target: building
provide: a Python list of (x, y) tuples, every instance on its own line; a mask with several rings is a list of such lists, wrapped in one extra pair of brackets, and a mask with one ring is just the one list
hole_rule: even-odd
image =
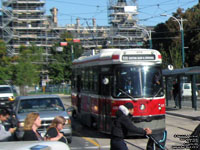
[(147, 37), (150, 38), (149, 33), (145, 28), (138, 25), (137, 14), (138, 14), (136, 0), (109, 0), (108, 12), (109, 22), (110, 26), (97, 26), (96, 20), (94, 17), (92, 21), (92, 26), (81, 26), (79, 17), (78, 19), (77, 17), (76, 24), (66, 25), (66, 27), (59, 27), (57, 18), (58, 10), (57, 8), (53, 8), (50, 10), (53, 15), (49, 16), (45, 15), (45, 0), (1, 0), (2, 4), (1, 13), (2, 11), (1, 24), (1, 33), (2, 31), (1, 37), (6, 43), (7, 47), (7, 51), (9, 55), (16, 55), (19, 53), (19, 49), (21, 45), (30, 46), (34, 44), (45, 49), (44, 56), (45, 54), (47, 62), (50, 54), (50, 49), (55, 43), (60, 42), (60, 35), (64, 32), (68, 31), (72, 33), (75, 39), (79, 39), (82, 45), (85, 50), (96, 49), (104, 47), (117, 47), (121, 48), (142, 47), (144, 46), (145, 40)]

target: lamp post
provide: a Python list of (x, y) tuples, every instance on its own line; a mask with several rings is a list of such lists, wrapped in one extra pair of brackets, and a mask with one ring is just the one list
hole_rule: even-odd
[(144, 28), (138, 26), (134, 26), (134, 27), (145, 31), (147, 34), (149, 38), (149, 42), (150, 48), (151, 50), (153, 45), (152, 42), (151, 30), (149, 30), (149, 31)]
[(163, 16), (169, 16), (173, 18), (173, 20), (174, 18), (176, 22), (177, 21), (179, 25), (181, 34), (181, 40), (182, 54), (182, 68), (184, 68), (185, 59), (185, 55), (184, 52), (185, 54), (184, 50), (185, 52), (184, 48), (184, 32), (183, 23), (183, 19), (181, 18), (180, 20), (173, 16), (168, 15), (164, 14), (160, 15)]

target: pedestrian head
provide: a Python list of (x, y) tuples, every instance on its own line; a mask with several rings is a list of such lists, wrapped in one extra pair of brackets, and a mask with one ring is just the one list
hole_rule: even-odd
[(56, 116), (52, 122), (49, 128), (54, 127), (58, 129), (59, 130), (60, 130), (64, 127), (66, 120), (63, 116)]
[(10, 114), (10, 112), (6, 109), (1, 109), (0, 112), (0, 119), (1, 121), (5, 121), (9, 118)]
[(31, 113), (29, 113), (26, 117), (24, 124), (24, 130), (32, 130), (33, 126), (36, 126), (37, 128), (41, 126), (41, 122), (40, 118), (39, 113), (33, 112)]
[(133, 107), (134, 109), (134, 107), (132, 103), (130, 102), (126, 103), (123, 105), (128, 109), (130, 114), (132, 115), (134, 111)]

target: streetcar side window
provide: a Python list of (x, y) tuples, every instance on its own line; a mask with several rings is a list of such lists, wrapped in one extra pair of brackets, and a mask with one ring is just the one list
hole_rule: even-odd
[(72, 70), (72, 75), (71, 86), (74, 90), (76, 83), (75, 75), (76, 77), (75, 73), (75, 69), (73, 72)]
[(82, 79), (81, 77), (81, 81), (82, 85), (81, 83), (82, 86), (82, 88), (81, 86), (82, 90), (85, 90), (85, 71), (83, 69), (81, 72)]
[(105, 96), (109, 96), (110, 94), (110, 77), (108, 76), (102, 76), (101, 79), (100, 83), (101, 81), (101, 87), (100, 94)]
[(98, 91), (98, 85), (99, 87), (98, 80), (98, 69), (97, 68), (93, 68), (93, 84), (94, 92), (97, 93)]

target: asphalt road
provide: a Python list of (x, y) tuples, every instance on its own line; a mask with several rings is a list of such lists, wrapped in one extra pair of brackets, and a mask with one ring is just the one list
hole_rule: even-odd
[[(72, 143), (68, 146), (70, 146), (72, 150), (109, 150), (110, 146), (110, 140), (109, 135), (104, 134), (99, 132), (95, 130), (81, 125), (81, 123), (77, 120), (72, 120), (73, 134), (73, 138)], [(166, 115), (166, 125), (167, 135), (166, 148), (170, 150), (174, 148), (172, 147), (179, 149), (183, 149), (184, 143), (186, 143), (187, 136), (191, 134), (194, 129), (199, 123), (199, 121), (196, 121), (186, 118), (179, 117), (171, 115)], [(130, 150), (145, 150), (148, 140), (148, 138), (138, 138), (134, 137), (134, 139), (126, 139), (127, 143), (128, 146)], [(62, 99), (66, 107), (72, 106), (71, 105), (70, 96), (61, 96)], [(186, 139), (181, 139), (179, 135), (186, 137)]]

